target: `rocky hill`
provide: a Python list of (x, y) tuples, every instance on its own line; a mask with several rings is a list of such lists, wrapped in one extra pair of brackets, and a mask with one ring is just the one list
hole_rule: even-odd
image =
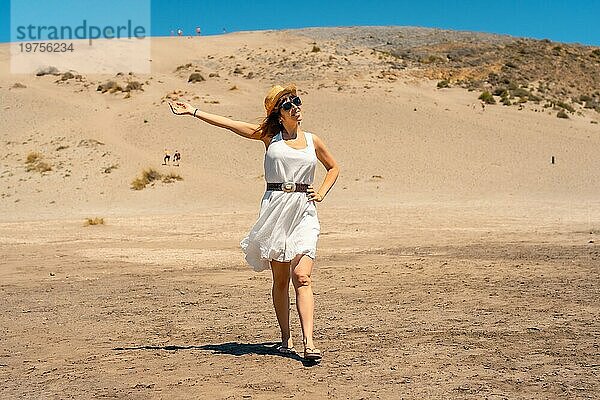
[(472, 90), (488, 91), (492, 96), (482, 98), (490, 102), (499, 101), (506, 105), (532, 102), (548, 107), (558, 107), (572, 113), (583, 108), (600, 110), (600, 48), (575, 44), (556, 43), (546, 39), (538, 40), (483, 33), (409, 27), (357, 27), (353, 28), (318, 28), (301, 30), (302, 34), (314, 39), (317, 44), (325, 42), (341, 54), (359, 53), (367, 48), (377, 53), (379, 61), (368, 64), (371, 73), (388, 74), (394, 70), (405, 70), (410, 74), (440, 80), (438, 87), (460, 86)]

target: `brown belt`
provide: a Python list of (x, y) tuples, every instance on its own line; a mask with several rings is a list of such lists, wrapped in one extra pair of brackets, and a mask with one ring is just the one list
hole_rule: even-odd
[(267, 183), (267, 191), (274, 191), (295, 192), (307, 192), (308, 186), (310, 185), (306, 184), (289, 182), (282, 183)]

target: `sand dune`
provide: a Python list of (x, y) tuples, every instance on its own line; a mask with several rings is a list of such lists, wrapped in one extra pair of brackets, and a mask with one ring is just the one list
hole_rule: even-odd
[[(414, 78), (409, 70), (395, 71), (392, 79), (376, 79), (369, 74), (381, 62), (365, 47), (343, 56), (324, 40), (317, 53), (312, 51), (315, 41), (291, 32), (255, 32), (189, 39), (171, 38), (153, 39), (152, 75), (90, 76), (62, 81), (59, 76), (1, 75), (4, 158), (0, 177), (3, 181), (3, 219), (62, 216), (65, 209), (80, 216), (91, 212), (104, 215), (240, 207), (254, 207), (262, 189), (262, 146), (191, 119), (172, 116), (166, 104), (169, 96), (185, 99), (208, 111), (257, 122), (263, 114), (262, 99), (271, 83), (295, 80), (302, 89), (305, 105), (305, 129), (321, 135), (344, 167), (344, 172), (328, 201), (331, 206), (372, 199), (392, 203), (400, 199), (493, 198), (598, 199), (598, 126), (589, 122), (599, 117), (593, 112), (567, 121), (555, 118), (555, 113), (536, 112), (533, 105), (524, 110), (490, 105), (483, 112), (475, 93), (458, 88), (438, 90), (435, 82)], [(179, 169), (184, 182), (133, 193), (128, 183), (146, 166), (160, 167), (164, 148), (181, 151), (185, 160)], [(42, 175), (24, 172), (24, 157), (30, 152), (41, 152), (54, 169)], [(123, 87), (130, 81), (140, 82), (142, 90), (101, 94), (96, 87), (112, 79)], [(91, 139), (104, 143), (96, 148), (78, 146), (79, 141)], [(196, 70), (207, 80), (188, 84), (188, 76)], [(7, 48), (4, 44), (0, 57), (7, 70)], [(16, 89), (10, 88), (16, 81), (27, 87)], [(108, 174), (102, 172), (108, 167), (119, 165)]]

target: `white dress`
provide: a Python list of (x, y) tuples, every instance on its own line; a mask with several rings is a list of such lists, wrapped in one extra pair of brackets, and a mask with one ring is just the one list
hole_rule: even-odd
[[(265, 270), (270, 268), (270, 260), (281, 261), (290, 261), (298, 254), (305, 254), (315, 260), (317, 242), (320, 232), (320, 226), (314, 201), (309, 201), (307, 193), (301, 192), (295, 192), (271, 191), (267, 190), (262, 198), (258, 220), (252, 228), (250, 232), (240, 243), (247, 262), (257, 272)], [(302, 150), (295, 149), (286, 144), (280, 131), (272, 140), (265, 154), (264, 165), (266, 182), (271, 183), (291, 182), (309, 184), (313, 184), (317, 159), (313, 141), (312, 134), (304, 132), (307, 146)]]

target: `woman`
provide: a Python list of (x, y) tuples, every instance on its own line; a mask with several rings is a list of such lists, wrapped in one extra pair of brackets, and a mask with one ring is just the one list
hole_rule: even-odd
[[(321, 351), (315, 347), (313, 340), (313, 325), (314, 303), (311, 279), (320, 227), (317, 216), (315, 202), (322, 202), (339, 175), (339, 169), (335, 160), (319, 137), (301, 130), (302, 104), (294, 84), (289, 84), (284, 87), (278, 85), (271, 88), (264, 101), (267, 116), (260, 125), (235, 120), (201, 111), (184, 102), (169, 103), (173, 112), (178, 115), (191, 115), (213, 125), (227, 129), (246, 138), (263, 141), (266, 150), (264, 164), (267, 189), (262, 199), (258, 220), (240, 244), (248, 262), (257, 272), (271, 268), (273, 277), (272, 293), (274, 306), (281, 332), (282, 344), (277, 348), (282, 354), (296, 353), (291, 336), (289, 325), (289, 313), (290, 309), (289, 286), (291, 278), (296, 294), (296, 302), (302, 328), (305, 358), (311, 360), (321, 360)], [(327, 171), (324, 182), (316, 192), (312, 186), (317, 159), (323, 164)]]

